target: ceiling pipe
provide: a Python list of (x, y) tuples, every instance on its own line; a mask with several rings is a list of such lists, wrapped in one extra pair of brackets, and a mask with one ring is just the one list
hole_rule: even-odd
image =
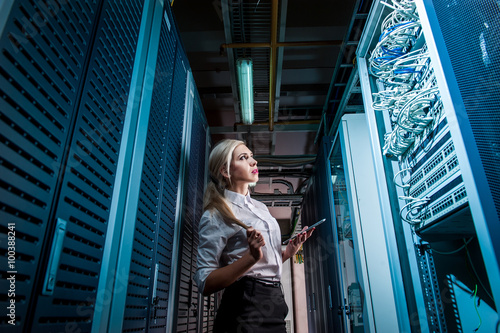
[[(270, 66), (269, 89), (269, 121), (265, 123), (259, 122), (260, 123), (255, 122), (254, 125), (268, 124), (270, 133), (274, 130), (274, 120), (277, 74), (276, 75), (277, 65), (278, 47), (299, 47), (322, 46), (341, 46), (344, 40), (312, 41), (278, 42), (278, 25), (279, 5), (278, 0), (272, 0), (271, 21), (271, 41), (268, 43), (264, 42), (254, 43), (225, 43), (221, 45), (221, 54), (224, 49), (243, 48), (270, 48)], [(236, 123), (235, 126), (240, 124)]]
[(281, 200), (296, 201), (302, 202), (303, 196), (302, 194), (278, 194), (256, 193), (252, 193), (252, 198), (257, 200), (260, 201), (277, 201)]
[[(296, 125), (315, 124), (319, 124), (321, 120), (299, 120), (295, 121), (284, 121), (274, 122), (274, 125)], [(266, 125), (269, 123), (267, 122), (262, 121), (260, 122), (253, 122), (252, 125)], [(239, 122), (234, 124), (234, 126), (237, 126), (248, 125), (241, 122)]]
[(223, 49), (240, 48), (267, 48), (271, 47), (271, 43), (265, 42), (261, 42), (257, 43), (225, 43), (221, 45), (222, 50)]
[(273, 182), (271, 183), (276, 184), (282, 184), (287, 186), (288, 188), (287, 194), (294, 194), (294, 190), (293, 185), (292, 183), (286, 180), (282, 179), (275, 179), (271, 181)]
[(307, 179), (311, 177), (312, 173), (312, 167), (310, 168), (305, 168), (303, 171), (299, 169), (293, 168), (294, 169), (290, 168), (284, 169), (283, 167), (280, 171), (276, 169), (259, 169), (259, 177), (266, 178), (284, 177), (289, 178), (300, 178)]
[[(284, 42), (277, 42), (276, 45), (278, 47), (298, 47), (321, 46), (339, 46), (342, 44), (342, 40), (328, 40), (326, 41), (306, 41)], [(226, 43), (221, 45), (221, 48), (225, 49), (234, 48), (266, 48), (271, 47), (271, 43), (261, 42), (259, 43)]]
[(311, 42), (307, 41), (289, 42), (278, 42), (278, 27), (279, 5), (278, 0), (272, 0), (271, 17), (271, 41), (268, 43), (263, 42), (257, 43), (226, 43), (221, 45), (221, 54), (224, 49), (241, 48), (270, 48), (270, 66), (269, 89), (269, 119), (268, 123), (270, 132), (273, 132), (274, 128), (274, 119), (276, 91), (277, 77), (277, 69), (278, 47), (299, 47), (322, 46), (342, 45), (343, 40), (315, 41)]

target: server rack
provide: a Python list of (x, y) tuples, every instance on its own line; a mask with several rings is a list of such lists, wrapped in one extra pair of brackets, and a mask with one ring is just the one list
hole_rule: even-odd
[[(25, 1), (12, 3), (2, 34), (2, 100), (2, 146), (1, 150), (2, 168), (2, 235), (8, 226), (13, 226), (15, 234), (14, 266), (7, 266), (7, 256), (1, 255), (2, 287), (6, 291), (6, 274), (15, 274), (15, 296), (9, 299), (2, 292), (2, 307), (6, 308), (10, 301), (15, 300), (15, 325), (8, 324), (7, 317), (2, 316), (2, 326), (17, 331), (58, 331), (77, 326), (90, 331), (92, 311), (94, 307), (114, 181), (129, 89), (143, 2), (100, 2), (92, 1), (44, 4)], [(126, 19), (109, 14), (115, 10), (125, 13)], [(6, 251), (7, 243), (2, 241), (2, 252)], [(114, 78), (109, 75), (108, 66), (115, 74)], [(115, 66), (121, 62), (126, 66)]]
[(394, 291), (398, 286), (393, 282), (398, 276), (390, 269), (388, 249), (383, 245), (386, 241), (383, 225), (383, 217), (379, 205), (375, 175), (371, 154), (366, 120), (363, 114), (342, 116), (336, 137), (325, 137), (315, 165), (315, 169), (306, 192), (301, 216), (303, 225), (309, 225), (317, 219), (324, 218), (330, 219), (327, 223), (321, 225), (304, 246), (306, 280), (309, 316), (309, 330), (316, 332), (371, 332), (408, 331), (409, 327), (408, 319), (397, 317), (398, 310)]
[[(208, 137), (206, 123), (189, 67), (170, 8), (161, 1), (101, 1), (57, 2), (9, 1), (2, 3), (1, 42), (1, 147), (0, 160), (2, 252), (1, 266), (3, 290), (8, 290), (12, 282), (6, 278), (15, 274), (15, 295), (2, 294), (0, 301), (4, 309), (15, 303), (13, 319), (3, 315), (0, 327), (16, 332), (82, 331), (174, 331), (180, 310), (176, 305), (183, 298), (176, 291), (184, 290), (183, 271), (175, 269), (180, 261), (194, 262), (195, 237), (187, 252), (181, 238), (194, 230), (201, 211), (199, 195), (187, 195), (187, 186), (192, 186), (198, 194), (203, 192)], [(198, 326), (213, 319), (213, 313), (195, 304), (195, 324), (189, 324), (185, 331), (198, 331)], [(196, 296), (196, 288), (188, 287), (190, 294)], [(195, 163), (195, 167), (188, 169), (188, 163)]]
[(327, 219), (308, 240), (304, 245), (304, 268), (306, 283), (306, 292), (309, 330), (319, 332), (340, 332), (343, 326), (342, 317), (344, 306), (342, 297), (340, 267), (338, 256), (338, 252), (334, 246), (335, 241), (338, 237), (334, 221), (334, 211), (330, 169), (328, 157), (332, 149), (333, 143), (333, 137), (323, 137), (318, 152), (314, 170), (309, 182), (303, 201), (301, 216), (302, 223), (311, 224), (323, 218)]
[[(490, 134), (488, 138), (493, 145), (498, 141), (498, 132), (484, 118), (478, 121), (478, 110), (464, 102), (473, 96), (466, 91), (475, 78), (463, 61), (468, 57), (477, 66), (477, 53), (484, 49), (477, 27), (479, 21), (487, 25), (493, 16), (498, 18), (498, 8), (492, 2), (484, 1), (473, 11), (466, 10), (470, 4), (436, 0), (432, 1), (393, 1), (389, 3), (375, 2), (373, 6), (357, 52), (360, 77), (366, 114), (368, 120), (382, 208), (386, 217), (386, 234), (395, 240), (389, 244), (392, 268), (400, 269), (403, 279), (403, 287), (399, 292), (398, 303), (408, 306), (408, 313), (398, 313), (409, 317), (412, 330), (437, 332), (464, 331), (471, 329), (494, 330), (499, 319), (496, 313), (498, 276), (498, 250), (492, 242), (498, 235), (498, 220), (495, 169), (487, 168), (491, 163), (491, 150), (485, 150), (485, 139), (479, 134), (480, 128)], [(492, 113), (491, 122), (496, 123), (498, 116), (498, 104), (492, 105), (498, 95), (487, 94), (481, 97), (487, 111)], [(498, 57), (489, 51), (491, 64), (487, 78), (498, 77)], [(473, 30), (454, 29), (445, 23), (455, 22), (453, 28), (458, 28), (457, 20), (461, 20)], [(471, 41), (456, 35), (461, 30), (462, 36), (478, 37), (477, 47), (471, 46)], [(463, 49), (456, 46), (457, 38), (463, 42)]]
[[(390, 269), (387, 248), (380, 245), (386, 243), (386, 237), (383, 230), (383, 219), (379, 205), (375, 174), (369, 148), (369, 140), (365, 115), (360, 114), (342, 116), (338, 131), (338, 139), (331, 156), (332, 174), (337, 176), (337, 186), (334, 190), (334, 196), (339, 200), (336, 204), (337, 228), (342, 230), (338, 242), (342, 255), (344, 293), (348, 299), (351, 312), (348, 318), (352, 324), (347, 331), (354, 332), (388, 332), (393, 330), (406, 331), (408, 327), (407, 319), (398, 318), (394, 292), (396, 286), (393, 281), (395, 275)], [(353, 266), (349, 271), (349, 264)]]

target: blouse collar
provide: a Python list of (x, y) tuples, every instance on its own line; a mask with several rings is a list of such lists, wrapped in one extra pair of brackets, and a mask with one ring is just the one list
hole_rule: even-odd
[(224, 194), (225, 198), (229, 201), (233, 203), (242, 206), (246, 204), (244, 203), (252, 205), (251, 201), (250, 192), (249, 190), (246, 195), (242, 195), (242, 194), (225, 189)]

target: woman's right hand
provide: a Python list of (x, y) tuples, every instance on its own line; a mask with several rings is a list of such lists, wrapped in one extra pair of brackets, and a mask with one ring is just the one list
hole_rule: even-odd
[(247, 232), (247, 239), (249, 246), (250, 251), (250, 255), (255, 259), (255, 262), (258, 262), (263, 256), (262, 250), (261, 248), (265, 245), (265, 241), (260, 231), (256, 230), (252, 227), (251, 227), (246, 230)]

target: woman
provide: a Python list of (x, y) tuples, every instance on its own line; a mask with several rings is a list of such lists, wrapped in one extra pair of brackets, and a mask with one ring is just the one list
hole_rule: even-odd
[(282, 267), (282, 263), (294, 255), (303, 243), (312, 233), (313, 229), (303, 233), (287, 245), (285, 251), (281, 251), (281, 235), (278, 223), (270, 214), (265, 205), (249, 197), (249, 184), (258, 182), (258, 167), (252, 153), (241, 140), (223, 140), (213, 148), (209, 158), (210, 181), (207, 186), (204, 198), (204, 213), (200, 221), (197, 267), (195, 279), (200, 291), (206, 296), (225, 288), (222, 300), (215, 319), (214, 332), (286, 332), (284, 319), (288, 311), (283, 295), (280, 282)]

